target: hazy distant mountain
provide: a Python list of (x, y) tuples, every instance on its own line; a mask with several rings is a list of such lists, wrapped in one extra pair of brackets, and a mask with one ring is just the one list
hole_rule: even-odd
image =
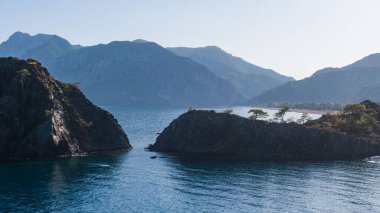
[(97, 104), (118, 105), (177, 106), (193, 106), (226, 105), (234, 103), (242, 98), (227, 81), (218, 78), (203, 66), (198, 64), (187, 58), (177, 56), (164, 48), (152, 42), (115, 42), (105, 45), (98, 45), (90, 47), (86, 47), (62, 56), (48, 64), (51, 73), (59, 79), (68, 82), (80, 81), (81, 88), (87, 96)]
[(135, 39), (137, 40), (133, 40), (133, 42), (138, 43), (146, 43), (150, 42), (142, 39)]
[(372, 54), (352, 64), (347, 66), (348, 67), (352, 68), (353, 67), (380, 67), (380, 53), (374, 53), (376, 54)]
[(310, 77), (302, 80), (287, 83), (272, 89), (263, 93), (249, 101), (250, 104), (277, 103), (282, 103), (286, 102), (291, 103), (311, 102), (326, 103), (342, 103), (342, 104), (370, 99), (376, 101), (380, 101), (380, 95), (378, 95), (380, 91), (380, 54), (373, 54), (358, 61), (350, 65), (340, 68), (329, 68), (318, 71)]
[(372, 86), (362, 88), (355, 96), (354, 99), (357, 103), (358, 102), (362, 100), (373, 100), (379, 102), (380, 102), (380, 82), (379, 84)]
[(57, 79), (67, 82), (80, 82), (81, 90), (93, 101), (97, 104), (106, 105), (187, 106), (198, 106), (229, 105), (243, 100), (243, 96), (238, 93), (229, 82), (217, 77), (205, 67), (185, 57), (180, 57), (160, 46), (154, 43), (142, 40), (136, 40), (132, 42), (112, 42), (106, 45), (103, 44), (89, 47), (74, 46), (64, 39), (54, 35), (39, 34), (34, 36), (24, 33), (16, 32), (7, 41), (0, 44), (0, 56), (16, 56), (22, 58), (33, 58), (42, 62)]
[(281, 75), (272, 70), (263, 68), (249, 63), (224, 51), (218, 47), (212, 46), (206, 46), (208, 47), (194, 48), (184, 48), (186, 47), (168, 48), (168, 49), (178, 55), (190, 58), (196, 62), (205, 66), (217, 76), (227, 80), (242, 94), (246, 97), (253, 97), (264, 91), (289, 81), (295, 80), (293, 78)]
[(329, 73), (329, 72), (340, 71), (344, 70), (344, 68), (338, 68), (326, 67), (328, 68), (324, 68), (315, 72), (311, 77), (317, 76), (317, 75)]
[(20, 32), (16, 32), (6, 41), (0, 44), (0, 56), (14, 56), (22, 58), (33, 58), (37, 59), (43, 63), (45, 63), (51, 60), (64, 54), (79, 48), (81, 47), (77, 45), (75, 46), (71, 45), (68, 41), (62, 38), (55, 35), (38, 34), (34, 36), (28, 35), (30, 34)]

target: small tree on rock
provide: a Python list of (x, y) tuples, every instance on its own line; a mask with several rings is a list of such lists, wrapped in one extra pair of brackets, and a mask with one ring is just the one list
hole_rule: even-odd
[(277, 113), (276, 112), (274, 116), (274, 120), (278, 121), (279, 120), (282, 122), (284, 122), (284, 118), (285, 114), (291, 109), (289, 107), (285, 105), (286, 106), (283, 106)]
[(299, 119), (298, 118), (296, 122), (299, 124), (301, 124), (305, 123), (310, 120), (311, 120), (311, 117), (307, 114), (309, 113), (302, 113), (301, 117)]
[(196, 109), (191, 106), (188, 108), (188, 112), (196, 111)]
[(248, 111), (248, 113), (252, 113), (252, 115), (248, 118), (252, 120), (257, 120), (259, 118), (266, 118), (268, 115), (268, 113), (263, 111), (264, 110), (258, 109), (252, 109)]

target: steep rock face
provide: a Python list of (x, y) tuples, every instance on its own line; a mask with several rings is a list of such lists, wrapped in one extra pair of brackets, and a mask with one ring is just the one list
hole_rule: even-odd
[(73, 85), (61, 83), (50, 76), (48, 72), (39, 62), (32, 60), (25, 61), (14, 58), (0, 58), (0, 159), (18, 159), (47, 157), (114, 150), (131, 148), (127, 136), (111, 114), (95, 106)]
[(216, 113), (212, 111), (191, 111), (182, 115), (171, 123), (158, 137), (155, 144), (150, 146), (149, 150), (154, 151), (192, 153), (195, 154), (204, 154), (245, 157), (260, 160), (320, 160), (353, 159), (367, 157), (380, 154), (380, 142), (348, 135), (338, 131), (315, 128), (311, 128), (304, 125), (292, 123), (270, 123), (263, 121), (254, 121), (241, 117), (224, 113)]

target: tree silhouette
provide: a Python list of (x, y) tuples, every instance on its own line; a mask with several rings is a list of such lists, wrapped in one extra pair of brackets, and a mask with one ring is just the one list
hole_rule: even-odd
[(284, 115), (291, 109), (287, 106), (283, 106), (277, 113), (275, 113), (274, 117), (276, 118), (274, 119), (278, 121), (279, 120), (282, 122), (284, 122)]
[(248, 118), (252, 120), (257, 120), (259, 118), (264, 118), (268, 116), (267, 112), (262, 111), (264, 110), (258, 109), (251, 109), (247, 112), (250, 113), (252, 113), (252, 115)]
[(298, 118), (296, 122), (299, 124), (302, 124), (312, 119), (311, 118), (308, 114), (309, 113), (302, 113), (301, 117), (299, 119)]

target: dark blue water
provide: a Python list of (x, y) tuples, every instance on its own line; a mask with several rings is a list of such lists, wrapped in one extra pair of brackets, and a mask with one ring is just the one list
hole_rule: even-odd
[[(237, 161), (233, 162), (217, 159), (194, 159), (144, 151), (144, 147), (154, 142), (156, 135), (173, 119), (182, 113), (185, 109), (149, 110), (137, 110), (112, 107), (105, 107), (114, 113), (127, 132), (134, 149), (129, 152), (96, 156), (61, 158), (52, 160), (9, 163), (0, 163), (0, 212), (169, 212), (327, 212), (380, 212), (380, 165), (376, 159), (370, 161), (306, 163), (289, 162), (285, 163)], [(235, 110), (239, 115), (247, 110), (239, 108)], [(155, 159), (149, 158), (155, 155), (160, 156)]]

